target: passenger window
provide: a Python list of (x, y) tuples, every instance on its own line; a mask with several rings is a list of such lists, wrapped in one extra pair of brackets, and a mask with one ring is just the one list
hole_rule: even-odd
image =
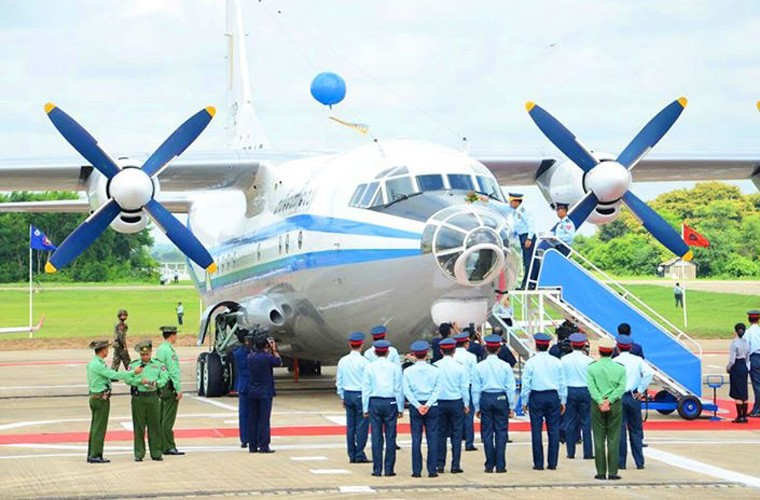
[(303, 243), (303, 232), (301, 231), (299, 231), (298, 236), (298, 248), (299, 250), (302, 249)]
[(285, 239), (285, 252), (288, 253), (289, 253), (289, 234), (286, 234)]
[(443, 190), (444, 188), (443, 179), (441, 175), (433, 174), (427, 175), (420, 175), (416, 177), (420, 190), (424, 192), (428, 191)]
[(449, 174), (447, 176), (451, 189), (464, 190), (473, 190), (474, 188), (471, 176), (463, 174)]
[(360, 201), (357, 206), (361, 207), (365, 207), (369, 206), (377, 190), (378, 190), (379, 182), (376, 181), (369, 184), (368, 185)]
[(386, 189), (388, 193), (388, 198), (389, 202), (399, 199), (403, 196), (414, 192), (411, 179), (410, 177), (403, 177), (394, 179), (386, 181)]
[(360, 198), (361, 199), (367, 184), (360, 184), (356, 189), (349, 203), (349, 206), (357, 206), (359, 202)]

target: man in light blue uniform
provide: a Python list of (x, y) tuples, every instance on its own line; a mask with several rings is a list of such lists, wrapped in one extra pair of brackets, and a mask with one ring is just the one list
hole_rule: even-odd
[(363, 332), (353, 332), (349, 336), (350, 353), (341, 358), (337, 366), (336, 377), (336, 386), (337, 394), (341, 399), (346, 412), (346, 427), (347, 449), (350, 463), (370, 463), (364, 451), (367, 442), (369, 421), (363, 417), (362, 400), (362, 386), (365, 367), (371, 362), (361, 355), (361, 349), (365, 336)]
[(619, 469), (626, 469), (627, 448), (626, 441), (626, 430), (630, 435), (631, 450), (637, 469), (644, 469), (643, 440), (643, 427), (641, 413), (641, 399), (646, 397), (646, 390), (653, 377), (654, 373), (650, 366), (641, 358), (630, 353), (631, 347), (633, 343), (631, 337), (626, 335), (617, 335), (617, 346), (620, 351), (620, 355), (615, 357), (613, 361), (623, 365), (626, 371), (626, 381), (625, 392), (622, 398), (622, 425), (620, 438), (619, 461)]
[(427, 363), (430, 344), (424, 340), (418, 340), (411, 344), (410, 349), (415, 359), (414, 364), (403, 371), (403, 388), (404, 394), (410, 405), (410, 417), (412, 441), (412, 477), (421, 477), (422, 465), (422, 457), (421, 448), (423, 428), (425, 433), (427, 446), (427, 455), (426, 466), (429, 477), (437, 477), (438, 422), (439, 417), (438, 400), (440, 389), (439, 369)]
[(468, 332), (464, 331), (457, 334), (452, 338), (456, 341), (457, 346), (453, 358), (458, 362), (464, 366), (467, 372), (468, 387), (470, 388), (469, 397), (470, 402), (468, 413), (464, 416), (463, 423), (463, 436), (465, 440), (465, 451), (478, 451), (474, 444), (474, 408), (472, 404), (472, 393), (471, 391), (472, 381), (476, 375), (477, 359), (476, 355), (469, 351), (469, 345), (470, 341)]
[(571, 459), (575, 458), (575, 450), (578, 439), (582, 434), (583, 444), (583, 459), (594, 459), (591, 431), (591, 397), (588, 390), (587, 375), (588, 366), (595, 361), (585, 353), (584, 349), (587, 339), (585, 335), (580, 333), (572, 333), (569, 338), (573, 351), (561, 358), (568, 389), (567, 408), (565, 413), (567, 458)]
[(549, 470), (555, 470), (558, 462), (560, 416), (564, 413), (567, 396), (567, 389), (563, 367), (561, 361), (548, 353), (551, 337), (545, 333), (537, 333), (534, 337), (537, 353), (525, 362), (523, 373), (521, 395), (525, 411), (529, 412), (531, 427), (533, 470), (544, 470), (544, 456), (542, 442), (542, 430), (544, 419), (546, 423), (548, 438), (547, 465)]
[[(403, 417), (404, 401), (402, 385), (402, 371), (399, 363), (391, 362), (388, 358), (390, 343), (385, 340), (374, 341), (374, 350), (378, 359), (365, 367), (363, 376), (362, 391), (362, 405), (364, 418), (369, 418), (371, 426), (373, 465), (372, 476), (380, 476), (384, 466), (385, 476), (395, 476), (396, 442), (396, 431), (397, 419)], [(385, 460), (383, 460), (383, 444), (385, 444)]]
[(754, 397), (754, 401), (752, 410), (748, 417), (760, 417), (760, 311), (756, 310), (751, 310), (747, 312), (749, 325), (744, 336), (749, 345), (750, 365), (750, 376)]
[(506, 451), (509, 417), (514, 415), (516, 382), (511, 366), (497, 357), (501, 344), (501, 337), (497, 335), (488, 335), (485, 339), (488, 356), (477, 365), (476, 374), (473, 379), (472, 392), (476, 414), (481, 420), (481, 437), (484, 445), (485, 457), (485, 473), (506, 473)]
[(555, 204), (555, 208), (559, 221), (556, 225), (554, 231), (555, 236), (562, 242), (556, 248), (565, 256), (569, 255), (575, 235), (576, 229), (575, 225), (571, 219), (567, 216), (569, 204), (559, 202)]
[(523, 193), (508, 193), (510, 207), (511, 207), (515, 222), (514, 231), (519, 237), (523, 260), (524, 273), (521, 288), (525, 288), (529, 273), (529, 268), (534, 249), (535, 238), (534, 223), (531, 215), (522, 204), (523, 200)]
[(440, 383), (439, 406), (439, 437), (437, 455), (437, 473), (444, 473), (446, 458), (446, 439), (451, 438), (452, 454), (451, 473), (462, 473), (461, 464), (461, 453), (462, 431), (464, 416), (469, 410), (470, 402), (469, 379), (466, 368), (454, 360), (454, 352), (456, 348), (456, 341), (451, 338), (446, 338), (439, 343), (443, 357), (434, 364), (439, 370)]
[[(385, 326), (379, 325), (371, 328), (370, 333), (373, 338), (373, 342), (380, 340), (385, 340), (387, 334), (387, 330)], [(400, 356), (396, 348), (391, 345), (386, 357), (392, 362), (401, 364)], [(367, 349), (364, 353), (364, 357), (371, 362), (376, 361), (378, 357), (375, 352), (374, 346)]]

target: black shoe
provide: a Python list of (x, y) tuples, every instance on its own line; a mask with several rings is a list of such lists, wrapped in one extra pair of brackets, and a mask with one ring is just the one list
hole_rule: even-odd
[(176, 449), (177, 448), (173, 448), (163, 452), (164, 455), (172, 455), (176, 456), (185, 455), (185, 452), (181, 452)]
[(508, 443), (513, 443), (513, 440), (512, 439), (508, 439), (507, 442)]
[(560, 437), (559, 441), (560, 441), (561, 444), (565, 444), (566, 440), (564, 437)]
[(477, 451), (478, 449), (477, 447), (473, 446), (471, 447), (469, 447), (465, 448), (465, 451)]
[(374, 473), (373, 471), (372, 476), (379, 477), (382, 475), (379, 473)]
[(642, 465), (638, 465), (636, 466), (637, 470), (642, 470), (646, 467), (643, 464)]
[(400, 446), (396, 444), (395, 447), (396, 450), (401, 450), (401, 447)]
[(396, 476), (396, 473), (394, 472), (390, 472), (392, 473), (386, 473), (385, 476), (387, 477), (391, 477)]
[(134, 460), (136, 462), (142, 462), (143, 460), (143, 458), (141, 457), (135, 457)]
[(541, 471), (545, 469), (543, 467), (533, 466), (533, 470), (536, 470)]
[(364, 464), (369, 463), (373, 462), (372, 461), (366, 458), (355, 459), (354, 463)]
[(444, 467), (438, 467), (437, 469), (437, 473), (439, 474), (443, 474), (445, 472)]
[(352, 459), (349, 459), (349, 463), (354, 464), (352, 463), (356, 463), (356, 460)]
[(450, 472), (453, 474), (463, 473), (464, 472), (463, 469), (459, 468), (452, 468)]
[(421, 476), (421, 474), (419, 473), (414, 473), (410, 476), (416, 478), (420, 478)]
[(101, 464), (106, 463), (110, 463), (110, 460), (102, 458), (103, 457), (88, 457), (87, 460), (88, 463), (97, 463)]
[(548, 466), (547, 469), (550, 470), (555, 470), (558, 468), (555, 466)]
[(433, 478), (438, 477), (439, 474), (436, 472), (432, 472), (434, 473), (429, 473), (428, 476), (429, 478)]
[(642, 443), (642, 447), (644, 448), (648, 447), (648, 444), (644, 443)]
[(568, 456), (565, 458), (569, 459), (573, 459), (576, 457), (572, 456)]
[(623, 466), (625, 465), (621, 466), (619, 464), (618, 470), (626, 470), (627, 468), (627, 466)]
[(246, 442), (242, 442), (244, 443), (241, 443), (241, 448), (248, 448), (249, 446), (250, 445)]
[(620, 480), (621, 478), (621, 476), (617, 475), (609, 475), (608, 478), (610, 480)]
[(507, 471), (507, 469), (497, 469), (496, 468), (495, 473), (506, 473)]
[(584, 455), (583, 459), (586, 460), (592, 460), (596, 457), (593, 455), (586, 457)]
[(275, 450), (272, 449), (268, 447), (267, 448), (263, 448), (259, 449), (259, 453), (275, 453)]
[(598, 474), (594, 476), (594, 479), (601, 480), (605, 480), (607, 479), (605, 475), (600, 475)]
[(163, 461), (163, 458), (161, 457), (152, 458), (154, 457), (150, 458), (155, 461)]
[(493, 473), (493, 469), (484, 469), (484, 472), (487, 473)]
[(258, 448), (249, 448), (249, 453), (257, 453), (259, 452)]

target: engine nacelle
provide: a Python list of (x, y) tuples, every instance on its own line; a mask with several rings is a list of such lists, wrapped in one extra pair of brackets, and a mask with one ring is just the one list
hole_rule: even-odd
[[(94, 170), (88, 178), (87, 185), (87, 196), (92, 211), (96, 210), (111, 199), (110, 186), (110, 180), (108, 179), (98, 171)], [(146, 228), (150, 219), (148, 215), (141, 208), (133, 211), (122, 211), (110, 224), (111, 228), (120, 233), (129, 234), (134, 234)], [(132, 168), (140, 168), (140, 166), (136, 161), (129, 158), (120, 158), (116, 161), (121, 169)], [(151, 179), (153, 191), (153, 198), (159, 198), (160, 186), (158, 179), (155, 177)]]
[(285, 324), (285, 314), (277, 304), (271, 298), (264, 296), (257, 296), (240, 303), (240, 308), (237, 313), (238, 317), (237, 324), (249, 329), (258, 328), (266, 328), (279, 327)]

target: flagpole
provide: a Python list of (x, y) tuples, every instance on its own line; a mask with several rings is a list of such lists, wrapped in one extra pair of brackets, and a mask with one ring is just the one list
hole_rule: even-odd
[[(686, 288), (685, 284), (686, 282), (684, 277), (684, 283), (682, 289), (682, 304), (683, 314), (684, 328), (688, 327), (687, 304), (686, 292)], [(684, 275), (685, 277), (685, 272)]]
[(33, 327), (33, 278), (32, 261), (33, 255), (31, 242), (32, 232), (32, 227), (30, 224), (29, 229), (29, 338), (32, 339)]

